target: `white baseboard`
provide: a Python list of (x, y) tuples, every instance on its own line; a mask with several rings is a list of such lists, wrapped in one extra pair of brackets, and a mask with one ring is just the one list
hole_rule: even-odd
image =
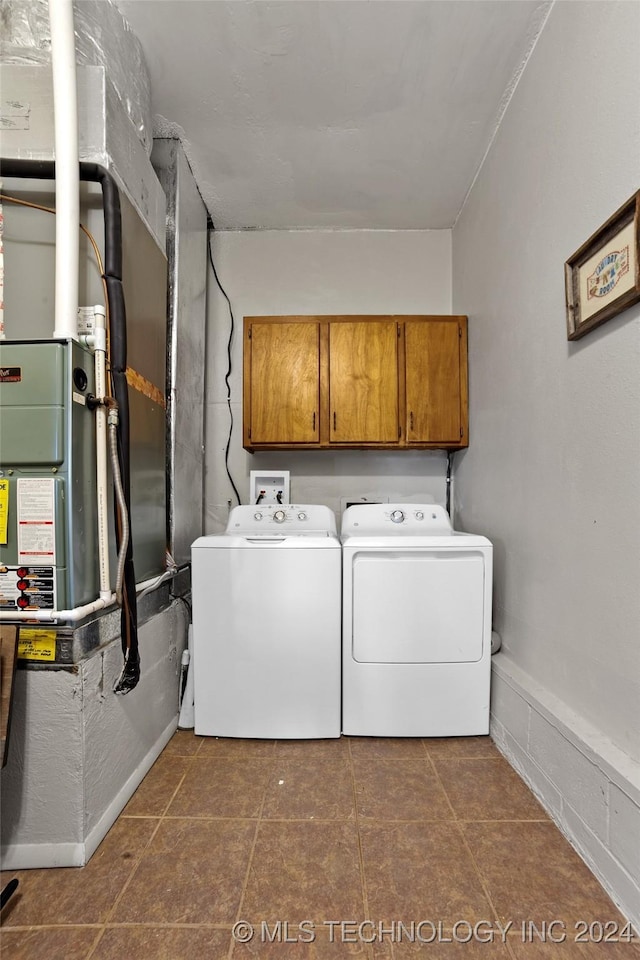
[(578, 715), (521, 671), (507, 654), (500, 652), (492, 658), (491, 734), (499, 749), (527, 783), (565, 836), (587, 864), (627, 919), (640, 931), (640, 765)]
[(35, 869), (43, 867), (55, 867), (82, 866), (86, 863), (83, 843), (44, 843), (26, 844), (7, 845), (1, 849), (1, 870), (6, 871), (11, 871), (27, 869)]
[(82, 866), (87, 863), (114, 823), (139, 785), (177, 729), (177, 715), (172, 720), (108, 805), (97, 823), (82, 842), (74, 843), (11, 844), (0, 848), (0, 860), (3, 871), (57, 867), (73, 867)]

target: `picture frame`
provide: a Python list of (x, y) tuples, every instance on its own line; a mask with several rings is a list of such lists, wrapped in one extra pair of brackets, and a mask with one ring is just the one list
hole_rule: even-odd
[(565, 263), (565, 278), (567, 333), (568, 340), (576, 340), (640, 300), (640, 189), (599, 228), (580, 247)]

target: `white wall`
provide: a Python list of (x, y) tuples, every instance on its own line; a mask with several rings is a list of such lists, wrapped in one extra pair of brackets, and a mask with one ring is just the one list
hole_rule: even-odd
[[(230, 452), (230, 470), (243, 502), (248, 502), (248, 478), (251, 469), (290, 469), (292, 501), (323, 503), (339, 512), (341, 497), (388, 493), (399, 498), (427, 494), (444, 503), (444, 452), (309, 451), (248, 454), (242, 447), (242, 324), (244, 315), (451, 313), (451, 231), (434, 231), (268, 231), (215, 233), (212, 246), (218, 275), (232, 303), (236, 324), (232, 348), (231, 392), (234, 427)], [(229, 426), (225, 379), (230, 321), (227, 304), (211, 280), (209, 290), (205, 436), (206, 440), (205, 532), (217, 532), (226, 524), (228, 498), (236, 502), (224, 468), (224, 454)]]
[[(553, 717), (554, 709), (535, 708), (544, 700), (554, 704), (579, 741), (595, 746), (594, 756), (611, 758), (630, 794), (640, 786), (640, 306), (636, 305), (575, 344), (566, 339), (563, 263), (640, 185), (640, 104), (637, 81), (640, 4), (623, 2), (565, 3), (556, 3), (509, 106), (496, 139), (453, 232), (453, 312), (469, 313), (471, 448), (457, 459), (457, 505), (462, 527), (486, 533), (496, 544), (495, 627), (502, 634), (501, 677), (518, 677), (494, 702), (494, 717), (512, 743), (553, 780), (557, 750), (536, 740), (539, 716)], [(606, 847), (611, 842), (610, 810), (602, 815), (583, 811), (581, 823)], [(640, 853), (640, 820), (637, 797), (630, 841)], [(514, 704), (514, 692), (522, 699), (524, 713), (517, 719)], [(608, 804), (607, 790), (598, 802)], [(580, 831), (568, 828), (574, 840)]]

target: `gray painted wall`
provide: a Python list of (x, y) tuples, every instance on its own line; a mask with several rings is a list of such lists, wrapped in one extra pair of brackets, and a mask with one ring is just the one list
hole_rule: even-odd
[(637, 71), (640, 4), (608, 3), (557, 3), (516, 91), (493, 146), (454, 231), (454, 312), (469, 312), (471, 448), (460, 456), (457, 474), (458, 509), (464, 525), (492, 537), (496, 547), (495, 626), (519, 667), (591, 722), (622, 749), (640, 760), (640, 590), (640, 377), (640, 309), (637, 305), (574, 344), (566, 340), (563, 263), (640, 185), (640, 103), (634, 78)]
[(469, 313), (471, 447), (459, 456), (456, 478), (458, 516), (463, 527), (489, 535), (495, 546), (494, 626), (502, 634), (503, 650), (494, 660), (491, 732), (505, 754), (530, 783), (550, 813), (629, 917), (640, 924), (640, 590), (640, 308), (638, 304), (575, 343), (566, 341), (563, 262), (640, 186), (640, 107), (636, 82), (640, 12), (639, 3), (556, 3), (514, 95), (492, 147), (453, 232), (453, 311)]
[[(405, 498), (427, 494), (444, 504), (446, 459), (444, 452), (308, 451), (247, 453), (242, 447), (242, 324), (244, 315), (319, 314), (451, 313), (451, 232), (447, 230), (421, 231), (365, 231), (303, 230), (224, 232), (214, 234), (213, 251), (218, 275), (231, 301), (236, 323), (232, 347), (231, 395), (234, 426), (230, 450), (231, 473), (244, 503), (248, 502), (250, 470), (290, 470), (292, 502), (322, 503), (339, 513), (341, 497), (368, 496), (383, 493)], [(225, 380), (230, 319), (227, 305), (210, 274), (207, 330), (205, 532), (218, 532), (227, 521), (227, 500), (234, 496), (223, 465), (229, 427)]]

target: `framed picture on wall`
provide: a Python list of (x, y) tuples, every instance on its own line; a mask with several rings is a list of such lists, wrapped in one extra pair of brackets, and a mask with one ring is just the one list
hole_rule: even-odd
[(568, 340), (575, 340), (640, 300), (640, 189), (610, 217), (565, 263), (565, 274), (567, 329)]

